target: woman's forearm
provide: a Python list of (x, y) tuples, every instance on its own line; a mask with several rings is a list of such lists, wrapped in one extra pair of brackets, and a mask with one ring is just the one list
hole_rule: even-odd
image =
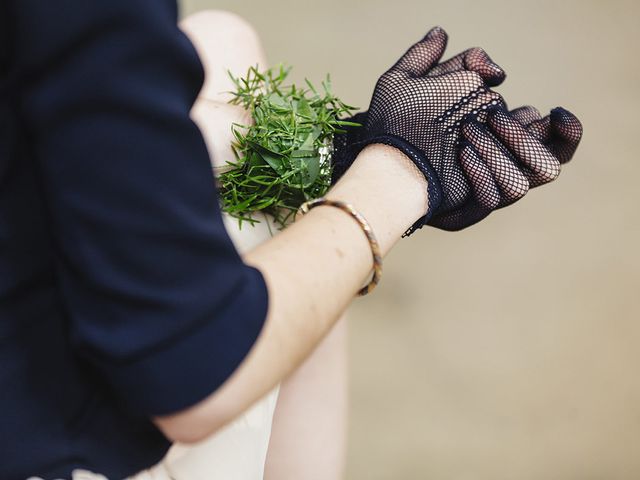
[[(264, 328), (251, 351), (233, 375), (216, 391), (193, 407), (169, 416), (155, 418), (156, 423), (171, 440), (187, 442), (200, 440), (218, 429), (259, 399), (302, 363), (337, 320), (369, 275), (372, 263), (371, 252), (365, 236), (357, 223), (345, 213), (335, 208), (322, 206), (314, 209), (279, 235), (248, 253), (244, 260), (263, 272), (269, 292), (269, 306)], [(412, 162), (395, 148), (375, 144), (364, 150), (338, 184), (326, 196), (330, 198), (347, 201), (360, 211), (369, 222), (385, 255), (408, 227), (427, 210), (426, 180)]]

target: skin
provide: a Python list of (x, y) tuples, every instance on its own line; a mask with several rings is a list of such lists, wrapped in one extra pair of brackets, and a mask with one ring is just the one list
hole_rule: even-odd
[[(371, 252), (367, 241), (358, 224), (341, 210), (322, 206), (314, 209), (282, 233), (249, 252), (244, 261), (262, 271), (267, 284), (270, 302), (265, 325), (256, 343), (238, 369), (219, 389), (194, 406), (172, 415), (155, 418), (155, 422), (168, 438), (182, 442), (195, 442), (203, 439), (223, 426), (259, 399), (300, 366), (329, 332), (367, 278), (371, 269)], [(356, 207), (367, 219), (378, 239), (384, 257), (408, 228), (427, 208), (426, 181), (411, 161), (395, 148), (374, 144), (362, 151), (347, 174), (335, 185), (328, 196), (333, 199), (347, 201)], [(387, 175), (390, 170), (395, 171), (393, 176)]]
[[(347, 409), (347, 322), (344, 314), (305, 362), (281, 383), (273, 420), (264, 473), (265, 480), (276, 479), (320, 478), (327, 480), (342, 478), (346, 454)], [(227, 92), (235, 88), (226, 72), (230, 69), (236, 76), (244, 74), (249, 67), (257, 65), (266, 69), (267, 62), (257, 34), (253, 28), (241, 18), (228, 12), (218, 11), (205, 11), (186, 17), (180, 26), (197, 48), (205, 69), (205, 84), (192, 111), (192, 116), (202, 131), (212, 158), (214, 170), (235, 159), (230, 146), (233, 139), (231, 128), (233, 123), (250, 123), (250, 115), (241, 107), (227, 104), (230, 96)], [(242, 236), (249, 232), (245, 229), (234, 234)], [(243, 41), (230, 41), (242, 37)]]
[[(371, 255), (368, 243), (356, 222), (343, 212), (332, 207), (322, 206), (313, 210), (283, 232), (247, 253), (243, 259), (263, 272), (269, 292), (269, 308), (264, 328), (253, 348), (237, 370), (219, 389), (194, 406), (171, 415), (155, 418), (155, 422), (168, 438), (183, 442), (193, 442), (203, 439), (229, 422), (290, 375), (304, 362), (333, 327), (370, 273)], [(329, 198), (349, 202), (366, 217), (378, 238), (383, 258), (410, 225), (427, 210), (427, 185), (423, 176), (409, 159), (396, 149), (381, 145), (370, 145), (361, 152), (347, 172), (328, 194)], [(534, 138), (520, 135), (511, 136), (513, 129), (496, 128), (503, 119), (489, 118), (495, 140), (515, 151), (527, 152), (527, 158), (521, 159), (531, 167), (536, 179), (553, 180), (559, 171), (557, 157), (538, 155), (539, 148), (551, 152)], [(437, 63), (446, 45), (446, 32), (434, 28), (425, 39), (412, 47), (406, 55), (424, 49), (423, 59), (432, 56), (429, 64), (421, 60), (420, 67), (426, 70)], [(490, 170), (501, 158), (490, 143), (483, 140), (486, 131), (473, 126), (462, 131), (468, 141), (483, 158)], [(503, 193), (511, 185), (494, 172), (496, 185)], [(463, 70), (451, 74), (469, 76), (481, 83), (481, 74)], [(525, 195), (530, 180), (523, 175), (523, 188), (514, 192), (514, 196)], [(569, 125), (572, 120), (564, 113), (555, 116)], [(411, 81), (419, 88), (423, 80), (414, 76)], [(476, 161), (470, 154), (466, 160)]]

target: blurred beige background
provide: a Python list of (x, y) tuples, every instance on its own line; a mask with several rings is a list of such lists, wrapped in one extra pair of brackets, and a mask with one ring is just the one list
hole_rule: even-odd
[(545, 111), (560, 104), (577, 114), (585, 126), (585, 137), (575, 158), (555, 183), (533, 191), (516, 205), (463, 232), (452, 234), (426, 228), (399, 245), (386, 261), (384, 279), (372, 297), (355, 301), (350, 326), (352, 388), (348, 479), (510, 479), (640, 479), (640, 203), (639, 118), (640, 58), (639, 1), (544, 1), (326, 0), (322, 2), (286, 1), (183, 0), (183, 15), (204, 8), (229, 9), (247, 18), (260, 32), (270, 63), (285, 61), (295, 67), (294, 78), (320, 80), (330, 71), (336, 92), (349, 102), (366, 108), (376, 78), (435, 23), (441, 25), (451, 34), (447, 57), (471, 46), (482, 46), (510, 75), (500, 90), (512, 107), (530, 103)]

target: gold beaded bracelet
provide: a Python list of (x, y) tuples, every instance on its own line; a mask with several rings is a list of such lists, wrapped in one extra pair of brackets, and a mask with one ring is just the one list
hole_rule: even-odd
[(340, 209), (347, 213), (358, 222), (368, 240), (371, 249), (373, 260), (373, 274), (369, 283), (358, 291), (358, 295), (362, 296), (372, 292), (379, 282), (382, 274), (382, 259), (379, 244), (370, 225), (364, 217), (351, 205), (345, 202), (323, 198), (318, 198), (304, 203), (300, 206), (298, 212), (303, 215), (309, 212), (312, 208), (323, 205), (335, 207)]

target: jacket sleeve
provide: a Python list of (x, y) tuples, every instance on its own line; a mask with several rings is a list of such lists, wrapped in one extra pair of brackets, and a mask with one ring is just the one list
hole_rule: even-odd
[(240, 363), (254, 343), (264, 323), (269, 298), (262, 273), (243, 263), (223, 227), (208, 154), (201, 134), (190, 118), (190, 109), (203, 82), (203, 69), (192, 45), (177, 27), (176, 2), (165, 0), (112, 0), (106, 1), (66, 0), (11, 0), (9, 10), (19, 114), (31, 149), (26, 161), (32, 161), (42, 183), (53, 241), (52, 253), (61, 299), (69, 317), (69, 338), (78, 354), (95, 366), (116, 394), (138, 412), (150, 415), (173, 413), (198, 402), (219, 387)]

